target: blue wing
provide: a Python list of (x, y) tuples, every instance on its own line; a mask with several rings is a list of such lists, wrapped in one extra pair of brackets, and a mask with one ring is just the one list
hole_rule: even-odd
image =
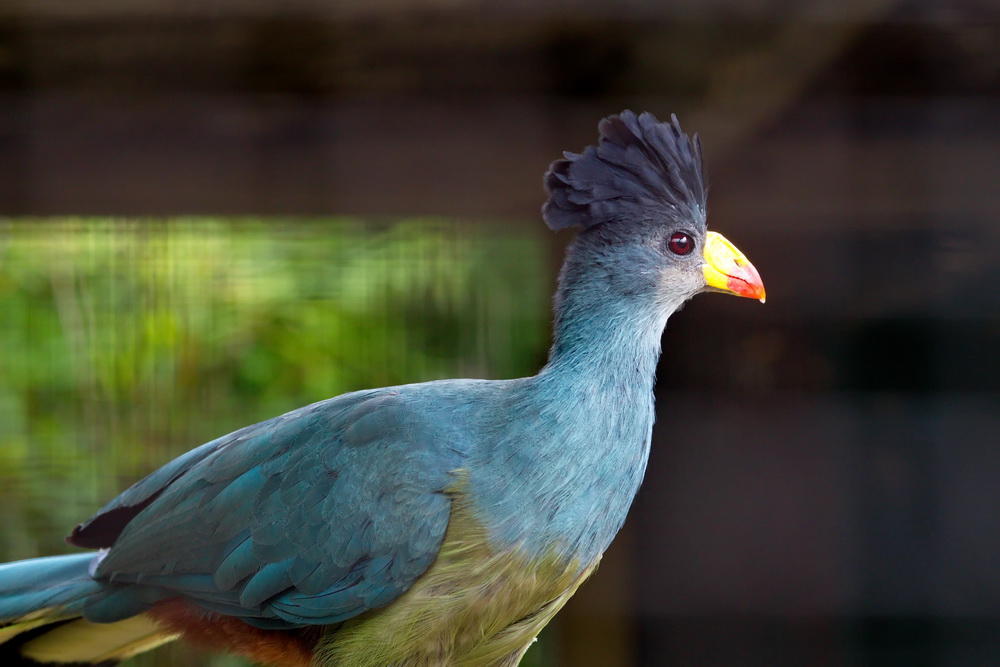
[(239, 617), (263, 628), (335, 623), (388, 603), (403, 593), (432, 563), (445, 536), (451, 503), (446, 491), (462, 461), (455, 434), (420, 411), (420, 395), (402, 388), (353, 393), (321, 402), (241, 430), (197, 448), (138, 482), (75, 531), (69, 540), (81, 546), (112, 547), (97, 567), (96, 575), (127, 586), (88, 607), (86, 615), (93, 620), (111, 620), (136, 613), (158, 599), (180, 595), (209, 610)]

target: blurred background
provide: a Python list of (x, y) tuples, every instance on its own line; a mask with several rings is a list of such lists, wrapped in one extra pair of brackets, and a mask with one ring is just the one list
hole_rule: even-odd
[[(677, 116), (704, 139), (711, 182), (710, 223), (744, 250), (765, 278), (768, 304), (710, 296), (696, 298), (667, 328), (657, 390), (658, 418), (648, 476), (625, 528), (595, 575), (546, 631), (525, 664), (551, 666), (1000, 665), (1000, 7), (992, 0), (657, 1), (269, 0), (97, 0), (86, 3), (34, 0), (0, 7), (0, 561), (65, 551), (62, 536), (121, 489), (179, 453), (230, 430), (351, 389), (456, 376), (503, 378), (531, 374), (546, 360), (550, 298), (567, 234), (551, 234), (540, 221), (541, 177), (551, 159), (594, 142), (599, 118), (626, 108)], [(170, 646), (136, 665), (241, 665)]]

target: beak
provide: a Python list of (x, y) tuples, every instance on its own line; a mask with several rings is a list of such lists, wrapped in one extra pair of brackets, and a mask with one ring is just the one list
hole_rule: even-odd
[(703, 271), (707, 286), (710, 291), (717, 291), (757, 299), (761, 302), (765, 302), (765, 291), (760, 277), (756, 269), (747, 259), (742, 252), (720, 234), (708, 231), (703, 252), (704, 261)]

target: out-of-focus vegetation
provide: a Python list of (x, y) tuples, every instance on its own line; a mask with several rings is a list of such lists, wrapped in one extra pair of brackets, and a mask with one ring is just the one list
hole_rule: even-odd
[[(0, 561), (68, 551), (62, 536), (139, 477), (194, 446), (242, 426), (350, 390), (448, 377), (511, 377), (533, 373), (545, 356), (550, 280), (538, 239), (433, 220), (414, 220), (377, 224), (354, 220), (141, 220), (0, 220), (0, 504)], [(143, 664), (179, 664), (181, 648), (136, 659)]]

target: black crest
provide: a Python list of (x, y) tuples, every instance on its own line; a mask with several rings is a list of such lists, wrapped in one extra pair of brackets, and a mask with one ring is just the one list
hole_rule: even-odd
[(609, 221), (632, 221), (664, 219), (685, 220), (704, 230), (706, 211), (706, 186), (700, 141), (696, 134), (693, 140), (683, 133), (675, 116), (671, 115), (671, 122), (660, 122), (648, 112), (639, 115), (627, 110), (603, 119), (599, 125), (599, 144), (586, 148), (582, 154), (564, 153), (564, 159), (552, 162), (544, 180), (548, 199), (542, 210), (547, 225), (554, 230), (577, 226), (585, 229)]

